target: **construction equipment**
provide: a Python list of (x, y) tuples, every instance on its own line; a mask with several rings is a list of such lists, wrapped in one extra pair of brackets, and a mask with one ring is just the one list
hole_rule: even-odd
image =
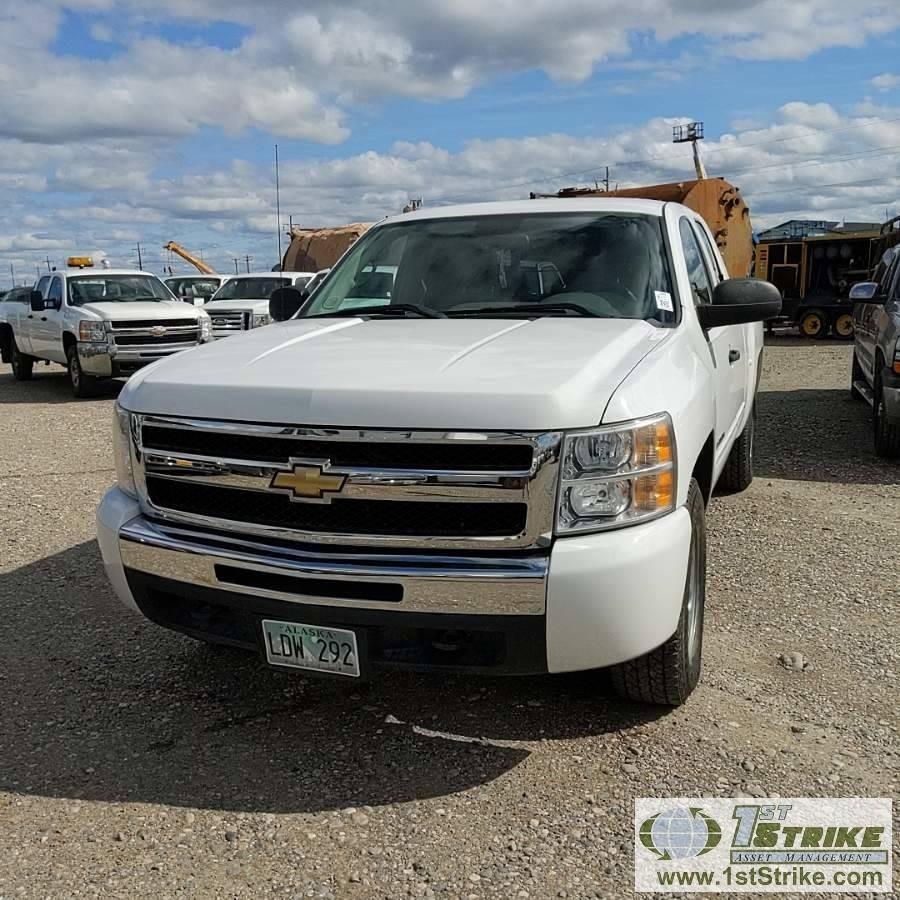
[(755, 276), (770, 281), (780, 289), (783, 297), (782, 318), (798, 326), (801, 336), (820, 339), (832, 335), (848, 341), (853, 337), (853, 304), (849, 299), (849, 292), (854, 283), (869, 280), (869, 274), (878, 265), (883, 234), (876, 230), (850, 232), (839, 231), (790, 239), (763, 241), (757, 246)]
[(753, 255), (753, 241), (749, 210), (738, 188), (721, 178), (707, 178), (673, 183), (612, 190), (608, 191), (594, 188), (566, 188), (552, 194), (531, 194), (531, 198), (546, 197), (627, 197), (681, 203), (698, 213), (707, 223), (721, 252), (729, 273), (733, 277), (747, 277), (750, 272)]
[(291, 242), (283, 257), (281, 269), (286, 272), (315, 272), (332, 267), (353, 243), (369, 229), (372, 223), (355, 223), (342, 226), (327, 228), (303, 228), (292, 226), (290, 232)]
[(201, 260), (195, 257), (186, 250), (180, 245), (173, 241), (170, 241), (162, 248), (173, 253), (174, 253), (192, 265), (203, 274), (208, 275), (215, 275), (219, 273), (214, 269)]

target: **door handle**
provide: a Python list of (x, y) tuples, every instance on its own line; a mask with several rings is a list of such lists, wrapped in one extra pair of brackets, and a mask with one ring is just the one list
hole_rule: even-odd
[(29, 314), (28, 313), (27, 318), (32, 319), (34, 318), (33, 314)]
[(42, 316), (41, 319), (41, 321), (47, 321), (47, 317), (46, 316)]
[(734, 349), (730, 349), (728, 358), (729, 360), (729, 364), (733, 364), (740, 360), (741, 354), (739, 350)]

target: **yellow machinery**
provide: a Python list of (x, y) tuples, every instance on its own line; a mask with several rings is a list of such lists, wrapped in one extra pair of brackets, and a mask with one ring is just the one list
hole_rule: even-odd
[(174, 253), (198, 269), (202, 274), (209, 275), (214, 275), (218, 274), (213, 268), (209, 266), (201, 260), (195, 257), (174, 241), (170, 241), (162, 248)]
[(783, 298), (782, 317), (799, 326), (800, 335), (811, 338), (824, 338), (831, 332), (834, 337), (847, 340), (853, 338), (853, 304), (849, 299), (849, 292), (854, 283), (868, 280), (870, 272), (877, 266), (884, 237), (881, 231), (838, 232), (760, 242), (756, 251), (755, 276), (773, 283), (781, 290)]

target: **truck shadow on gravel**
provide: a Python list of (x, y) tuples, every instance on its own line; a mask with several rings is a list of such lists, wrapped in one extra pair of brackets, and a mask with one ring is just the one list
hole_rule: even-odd
[(0, 576), (0, 761), (0, 789), (17, 794), (120, 803), (154, 803), (228, 811), (309, 812), (438, 798), (491, 782), (525, 761), (536, 744), (633, 729), (666, 713), (666, 709), (623, 704), (609, 698), (597, 674), (497, 679), (384, 673), (368, 685), (312, 679), (268, 669), (254, 655), (208, 647), (151, 625), (119, 605), (106, 582), (95, 542), (87, 542)]
[(96, 398), (80, 399), (73, 396), (67, 372), (63, 368), (39, 366), (35, 368), (34, 377), (28, 382), (17, 382), (5, 366), (6, 372), (0, 373), (0, 405), (52, 403), (90, 403), (96, 400), (108, 400), (116, 398), (124, 385), (125, 381), (120, 379), (111, 379), (98, 382)]
[(758, 421), (754, 454), (754, 468), (756, 477), (851, 484), (900, 484), (900, 466), (897, 462), (876, 457), (873, 447), (872, 409), (863, 402), (851, 399), (848, 389), (808, 389), (785, 391), (760, 391), (757, 397)]

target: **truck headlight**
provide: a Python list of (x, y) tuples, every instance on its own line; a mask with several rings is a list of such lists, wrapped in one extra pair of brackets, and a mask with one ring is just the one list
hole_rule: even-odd
[(134, 478), (130, 448), (131, 442), (131, 415), (117, 404), (114, 408), (113, 425), (113, 447), (115, 467), (118, 487), (124, 492), (133, 497), (137, 498), (137, 491)]
[(211, 317), (204, 311), (200, 311), (199, 315), (200, 333), (200, 342), (206, 342), (213, 340)]
[(271, 324), (272, 319), (268, 313), (253, 313), (251, 319), (251, 328), (255, 328)]
[(597, 531), (648, 520), (672, 511), (675, 505), (676, 489), (676, 451), (672, 421), (666, 413), (653, 417), (567, 434), (564, 443), (556, 527), (559, 534)]
[(107, 335), (103, 321), (84, 320), (79, 321), (79, 340), (83, 342), (106, 342)]

